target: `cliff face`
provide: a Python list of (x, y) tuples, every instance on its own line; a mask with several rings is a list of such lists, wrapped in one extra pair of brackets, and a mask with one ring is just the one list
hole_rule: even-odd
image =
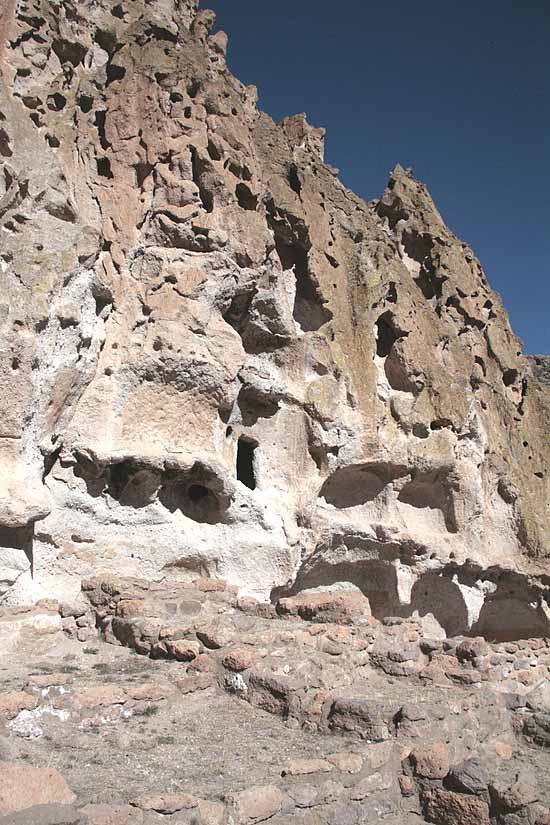
[(261, 598), (323, 586), (360, 587), (376, 616), (432, 613), (448, 633), (541, 635), (548, 627), (549, 482), (548, 393), (534, 373), (472, 251), (448, 230), (424, 186), (397, 166), (379, 203), (366, 204), (346, 189), (323, 160), (323, 130), (310, 127), (302, 114), (277, 124), (256, 108), (256, 88), (244, 86), (226, 70), (226, 35), (210, 34), (215, 16), (189, 0), (53, 1), (7, 2), (1, 21), (0, 174), (1, 396), (0, 582), (4, 599), (13, 603), (78, 591), (81, 577), (100, 571), (188, 581), (199, 574), (220, 576)]

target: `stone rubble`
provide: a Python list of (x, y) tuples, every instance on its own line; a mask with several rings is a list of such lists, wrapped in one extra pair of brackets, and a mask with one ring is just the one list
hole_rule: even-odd
[(215, 14), (190, 0), (4, 0), (0, 13), (0, 825), (409, 825), (550, 825), (550, 522), (549, 356), (526, 357), (472, 250), (449, 231), (425, 187), (398, 164), (381, 198), (367, 205), (344, 187), (323, 156), (324, 133), (300, 114), (276, 124), (257, 108), (257, 89), (241, 84), (227, 69), (227, 35), (214, 29)]
[[(232, 756), (233, 786), (217, 782), (214, 794), (211, 780), (171, 781), (167, 760), (154, 780), (141, 779), (141, 793), (133, 781), (104, 797), (90, 764), (93, 801), (88, 786), (79, 800), (56, 770), (47, 773), (35, 792), (34, 768), (13, 760), (0, 763), (0, 787), (8, 787), (15, 770), (23, 777), (24, 796), (4, 795), (2, 813), (28, 812), (19, 825), (73, 822), (92, 825), (153, 825), (160, 820), (199, 825), (243, 825), (268, 821), (274, 825), (304, 825), (371, 822), (406, 823), (420, 819), (442, 825), (548, 823), (550, 819), (549, 747), (550, 743), (550, 640), (532, 639), (493, 644), (481, 638), (430, 639), (420, 621), (396, 617), (381, 622), (352, 602), (329, 593), (307, 602), (307, 619), (277, 602), (267, 617), (264, 603), (240, 598), (234, 587), (221, 580), (159, 583), (110, 576), (83, 581), (87, 623), (76, 631), (69, 622), (41, 659), (48, 669), (31, 671), (27, 664), (0, 699), (0, 757), (4, 741), (25, 743), (40, 760), (43, 740), (53, 741), (68, 771), (68, 741), (83, 736), (111, 737), (117, 729), (139, 730), (142, 738), (164, 717), (191, 703), (193, 715), (206, 714), (218, 703), (227, 703), (221, 724), (229, 731), (237, 708), (255, 716), (252, 749), (245, 751), (247, 760), (257, 758), (259, 723), (265, 729), (271, 716), (284, 737), (298, 736), (301, 753), (282, 758), (274, 735), (267, 782), (250, 784)], [(110, 651), (140, 661), (146, 671), (131, 669), (128, 677), (99, 663), (90, 671), (65, 666), (57, 651), (69, 643), (93, 659)], [(145, 747), (159, 749), (159, 741), (180, 748), (186, 740), (175, 729)], [(17, 722), (24, 714), (34, 714), (42, 729), (36, 738)], [(67, 815), (60, 811), (59, 801), (67, 802)], [(86, 642), (75, 638), (85, 628)]]

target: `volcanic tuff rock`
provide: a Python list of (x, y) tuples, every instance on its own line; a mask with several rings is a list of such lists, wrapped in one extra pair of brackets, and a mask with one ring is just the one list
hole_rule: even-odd
[(335, 170), (323, 163), (323, 130), (312, 128), (301, 114), (277, 124), (256, 108), (256, 88), (243, 86), (226, 68), (226, 34), (211, 34), (215, 15), (190, 0), (6, 0), (0, 20), (0, 179), (1, 377), (0, 586), (7, 604), (76, 596), (82, 577), (108, 571), (155, 580), (221, 576), (256, 598), (294, 597), (299, 591), (335, 587), (363, 592), (375, 617), (432, 614), (439, 630), (506, 640), (548, 632), (549, 395), (526, 358), (472, 251), (448, 230), (424, 186), (398, 165), (380, 201), (366, 204), (342, 186)]

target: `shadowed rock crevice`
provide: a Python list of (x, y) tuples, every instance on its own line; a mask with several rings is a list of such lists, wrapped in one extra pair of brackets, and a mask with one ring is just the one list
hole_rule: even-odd
[(253, 491), (257, 485), (256, 478), (256, 457), (255, 455), (258, 444), (254, 441), (245, 437), (238, 438), (236, 465), (236, 479)]
[(344, 467), (334, 472), (324, 483), (318, 495), (327, 503), (339, 509), (359, 506), (375, 499), (397, 478), (406, 474), (406, 469), (396, 466), (363, 464)]
[(159, 494), (159, 502), (172, 513), (178, 510), (189, 518), (199, 523), (214, 524), (224, 521), (226, 512), (230, 506), (231, 500), (225, 491), (223, 484), (218, 477), (204, 466), (197, 464), (188, 472), (169, 471), (164, 474)]
[(103, 496), (116, 502), (123, 507), (138, 509), (146, 508), (158, 502), (172, 513), (179, 511), (192, 520), (202, 523), (214, 524), (223, 521), (231, 502), (222, 480), (210, 469), (198, 461), (189, 470), (167, 469), (157, 469), (132, 459), (117, 461), (105, 466), (96, 464), (85, 456), (79, 455), (73, 468), (74, 476), (84, 479), (88, 494), (95, 498)]
[(315, 331), (332, 319), (332, 312), (325, 306), (326, 302), (321, 295), (320, 289), (309, 269), (309, 252), (311, 245), (307, 229), (303, 223), (288, 213), (282, 213), (269, 201), (266, 205), (268, 224), (274, 235), (276, 250), (283, 270), (292, 270), (296, 280), (296, 292), (293, 313), (296, 322), (304, 332)]
[(398, 501), (418, 509), (428, 508), (441, 511), (444, 518), (446, 527), (449, 532), (454, 533), (458, 531), (455, 512), (453, 489), (448, 479), (436, 472), (429, 473), (418, 473), (413, 476), (412, 480), (403, 487), (398, 496)]
[(265, 394), (256, 388), (249, 386), (241, 388), (237, 400), (237, 405), (240, 421), (247, 427), (254, 426), (261, 419), (272, 418), (279, 410), (279, 401), (275, 398)]

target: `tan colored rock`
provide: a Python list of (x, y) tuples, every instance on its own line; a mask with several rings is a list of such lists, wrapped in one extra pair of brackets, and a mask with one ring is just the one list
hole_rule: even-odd
[(363, 759), (359, 754), (351, 752), (338, 752), (327, 756), (327, 761), (336, 767), (336, 769), (342, 772), (353, 774), (358, 773), (361, 771), (363, 764)]
[(282, 809), (284, 798), (283, 794), (276, 786), (268, 785), (255, 787), (241, 792), (228, 795), (226, 800), (234, 811), (238, 823), (257, 823), (268, 819), (278, 813)]
[(282, 772), (282, 776), (296, 776), (320, 773), (326, 773), (333, 770), (333, 766), (329, 761), (321, 759), (296, 759), (290, 761)]
[(143, 811), (129, 805), (88, 804), (81, 809), (82, 814), (88, 818), (89, 825), (140, 825), (143, 821)]
[(38, 768), (16, 763), (0, 762), (0, 814), (6, 814), (26, 809), (38, 805), (45, 805), (53, 803), (73, 803), (76, 798), (59, 772), (53, 768)]
[(354, 801), (361, 801), (367, 798), (373, 793), (380, 791), (390, 790), (392, 783), (392, 779), (387, 775), (376, 772), (361, 780), (350, 790), (350, 799)]
[(200, 644), (196, 641), (181, 639), (183, 640), (167, 640), (164, 642), (169, 657), (172, 657), (177, 660), (186, 662), (191, 661), (199, 655), (200, 649)]
[(512, 757), (514, 752), (513, 746), (508, 743), (497, 741), (494, 746), (496, 755), (501, 759), (505, 761), (509, 761)]
[(176, 680), (176, 686), (183, 694), (192, 693), (210, 688), (217, 684), (216, 676), (212, 673), (196, 673), (198, 674), (188, 676), (181, 679)]
[(111, 705), (124, 704), (129, 697), (124, 688), (113, 684), (114, 685), (98, 685), (81, 690), (76, 692), (71, 695), (70, 700), (73, 704), (80, 708), (106, 707)]
[(193, 585), (203, 592), (207, 593), (214, 592), (224, 592), (227, 588), (227, 584), (224, 580), (212, 578), (206, 578), (202, 577), (193, 581)]
[(196, 809), (199, 803), (198, 799), (190, 794), (177, 794), (143, 795), (131, 801), (130, 805), (145, 811), (154, 811), (158, 813), (169, 815), (184, 810)]
[(276, 608), (281, 615), (297, 616), (307, 620), (349, 623), (356, 619), (370, 616), (370, 606), (367, 599), (359, 593), (338, 592), (334, 593), (315, 593), (280, 599)]
[(88, 820), (81, 810), (72, 805), (64, 804), (51, 803), (45, 804), (35, 805), (20, 811), (2, 816), (2, 825), (88, 825)]
[(53, 673), (49, 674), (38, 674), (29, 676), (27, 683), (30, 686), (34, 688), (45, 688), (53, 686), (63, 686), (68, 684), (72, 681), (72, 677), (70, 675), (62, 673)]
[(203, 800), (199, 800), (198, 805), (200, 819), (201, 825), (224, 825), (225, 819), (225, 805), (222, 803)]
[(175, 687), (167, 683), (162, 684), (155, 682), (148, 682), (137, 685), (127, 684), (124, 689), (128, 697), (135, 700), (144, 701), (159, 701), (165, 699), (175, 693)]
[(37, 697), (31, 694), (21, 691), (15, 691), (6, 693), (0, 693), (0, 716), (4, 716), (10, 720), (23, 710), (32, 710), (37, 707), (39, 701)]

